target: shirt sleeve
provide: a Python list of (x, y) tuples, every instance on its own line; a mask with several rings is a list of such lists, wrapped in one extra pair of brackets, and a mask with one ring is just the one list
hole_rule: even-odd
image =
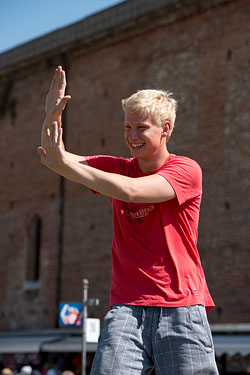
[[(85, 159), (90, 167), (91, 167), (104, 171), (104, 172), (113, 173), (124, 175), (128, 175), (130, 160), (119, 157), (110, 156), (106, 155), (96, 155), (94, 156), (89, 156), (85, 157)], [(92, 192), (98, 194), (97, 192), (91, 189)]]
[(184, 157), (178, 157), (168, 163), (161, 169), (157, 173), (165, 178), (171, 185), (175, 191), (179, 205), (183, 204), (189, 200), (197, 197), (202, 195), (202, 172), (200, 166), (194, 161), (188, 158)]
[(88, 165), (92, 167), (106, 172), (113, 173), (119, 173), (119, 161), (118, 163), (119, 158), (111, 156), (105, 155), (96, 155), (94, 156), (89, 156), (85, 157), (86, 161), (87, 161)]

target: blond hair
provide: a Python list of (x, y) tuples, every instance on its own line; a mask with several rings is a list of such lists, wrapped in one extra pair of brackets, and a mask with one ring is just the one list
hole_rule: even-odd
[(143, 90), (139, 90), (128, 98), (121, 100), (123, 112), (138, 113), (144, 115), (149, 115), (154, 122), (158, 126), (162, 126), (166, 121), (170, 122), (171, 127), (169, 135), (170, 136), (173, 130), (176, 117), (177, 101), (171, 96), (174, 95), (170, 92), (162, 90), (148, 89)]

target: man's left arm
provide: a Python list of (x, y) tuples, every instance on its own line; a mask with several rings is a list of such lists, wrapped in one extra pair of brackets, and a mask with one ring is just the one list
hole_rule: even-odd
[(42, 164), (59, 174), (72, 181), (82, 184), (87, 187), (111, 198), (127, 202), (146, 203), (155, 203), (169, 200), (176, 197), (175, 192), (170, 183), (162, 176), (156, 174), (143, 177), (133, 178), (113, 173), (105, 172), (81, 163), (69, 157), (63, 146), (62, 137), (62, 130), (55, 121), (53, 122), (47, 136), (46, 148), (40, 147), (38, 149)]

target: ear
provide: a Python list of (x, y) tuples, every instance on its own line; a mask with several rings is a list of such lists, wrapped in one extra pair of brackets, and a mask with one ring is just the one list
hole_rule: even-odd
[(169, 134), (171, 130), (171, 125), (169, 121), (167, 121), (163, 124), (162, 129), (162, 136), (167, 138), (167, 139), (169, 138)]

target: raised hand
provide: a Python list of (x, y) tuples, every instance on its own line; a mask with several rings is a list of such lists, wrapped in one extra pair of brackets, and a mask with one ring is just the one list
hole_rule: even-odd
[(67, 103), (71, 98), (70, 94), (65, 96), (66, 82), (66, 76), (64, 71), (61, 66), (58, 66), (56, 70), (55, 69), (55, 74), (52, 80), (50, 88), (46, 98), (45, 109), (46, 116), (49, 120), (54, 121), (52, 120), (59, 121), (60, 117)]
[(62, 138), (62, 129), (55, 120), (47, 129), (46, 140), (44, 147), (38, 147), (37, 151), (41, 158), (42, 164), (55, 171), (60, 172), (60, 169), (67, 164), (67, 155), (64, 148)]

